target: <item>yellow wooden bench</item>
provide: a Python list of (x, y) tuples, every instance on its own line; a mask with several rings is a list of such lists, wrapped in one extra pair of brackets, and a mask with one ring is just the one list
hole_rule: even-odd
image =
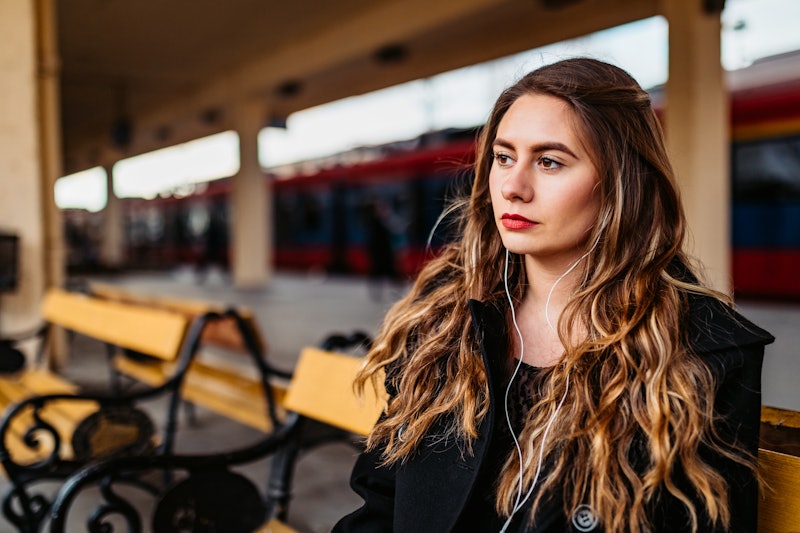
[[(77, 294), (55, 289), (47, 292), (41, 308), (44, 319), (51, 325), (57, 325), (107, 343), (130, 348), (153, 356), (173, 359), (177, 357), (188, 326), (188, 321), (180, 315), (165, 311), (149, 311), (127, 306), (100, 301)], [(4, 412), (10, 407), (30, 397), (57, 394), (76, 394), (79, 387), (41, 366), (35, 366), (13, 375), (0, 377), (0, 406)], [(97, 409), (96, 401), (63, 401), (49, 402), (42, 414), (44, 419), (56, 427), (64, 443), (63, 453), (68, 457), (72, 455), (71, 438), (76, 425)], [(53, 450), (31, 448), (23, 443), (22, 436), (31, 420), (29, 416), (17, 416), (12, 421), (4, 443), (12, 460), (28, 463), (43, 459)]]
[[(115, 473), (166, 469), (175, 472), (183, 471), (189, 475), (159, 494), (152, 520), (154, 532), (183, 518), (182, 527), (189, 530), (201, 522), (209, 529), (215, 525), (228, 532), (290, 533), (294, 530), (283, 521), (274, 518), (262, 524), (270, 507), (256, 488), (228, 468), (255, 461), (289, 447), (302, 446), (302, 430), (306, 422), (317, 422), (355, 435), (364, 436), (371, 430), (384, 408), (386, 399), (385, 393), (368, 390), (365, 399), (357, 398), (352, 387), (354, 377), (363, 362), (363, 358), (308, 347), (301, 352), (283, 404), (287, 411), (287, 420), (254, 446), (224, 454), (187, 456), (179, 455), (148, 458), (115, 458), (84, 468), (63, 485), (53, 505), (51, 516), (51, 532), (65, 532), (70, 506), (79, 493), (102, 480), (113, 488), (114, 483), (124, 484), (125, 478), (111, 478)], [(203, 483), (213, 478), (217, 484)], [(138, 523), (146, 523), (139, 516)]]
[[(38, 364), (14, 374), (0, 377), (0, 406), (4, 414), (0, 430), (0, 461), (12, 486), (4, 499), (3, 511), (8, 519), (22, 530), (35, 527), (42, 516), (41, 506), (31, 506), (25, 488), (41, 480), (63, 478), (88, 460), (121, 452), (143, 450), (154, 446), (155, 432), (152, 424), (144, 413), (133, 408), (133, 397), (108, 398), (81, 394), (75, 385)], [(42, 303), (41, 312), (49, 327), (59, 326), (111, 345), (123, 347), (158, 358), (174, 360), (179, 358), (190, 330), (190, 323), (185, 316), (166, 310), (147, 309), (98, 299), (57, 289), (47, 291)], [(48, 339), (46, 329), (42, 343)]]
[[(248, 309), (241, 307), (234, 308), (213, 302), (172, 296), (147, 294), (104, 283), (91, 283), (88, 292), (99, 298), (156, 309), (165, 309), (179, 313), (190, 319), (209, 314), (215, 315), (215, 319), (207, 321), (200, 335), (200, 352), (195, 356), (183, 381), (180, 394), (185, 401), (202, 406), (226, 417), (262, 431), (271, 431), (274, 421), (268, 410), (268, 405), (281, 405), (290, 373), (276, 369), (265, 358), (267, 346), (253, 313)], [(118, 353), (111, 362), (115, 371), (136, 381), (152, 386), (160, 386), (175, 373), (175, 361), (153, 358), (134, 358)], [(235, 365), (223, 357), (214, 358), (208, 348), (251, 358)], [(268, 402), (261, 376), (268, 376), (273, 400)]]
[[(364, 399), (356, 397), (352, 385), (356, 374), (363, 363), (363, 358), (355, 358), (307, 347), (301, 354), (284, 405), (287, 410), (302, 415), (307, 419), (323, 423), (365, 438), (371, 431), (384, 408), (387, 397), (385, 391), (376, 392), (371, 387), (367, 387)], [(275, 516), (259, 529), (258, 533), (287, 533), (293, 530), (281, 520), (286, 518)], [(286, 509), (276, 509), (274, 503), (270, 509), (273, 514), (284, 514)]]
[(759, 533), (796, 533), (800, 531), (800, 412), (764, 406), (762, 410), (761, 445), (759, 451), (759, 470), (766, 485), (759, 503)]

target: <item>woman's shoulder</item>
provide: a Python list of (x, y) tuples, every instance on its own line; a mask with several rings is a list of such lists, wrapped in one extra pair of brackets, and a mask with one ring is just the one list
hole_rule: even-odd
[(752, 322), (732, 308), (712, 296), (693, 294), (689, 296), (688, 319), (686, 325), (688, 329), (688, 338), (694, 350), (698, 353), (716, 352), (752, 346), (762, 346), (772, 343), (775, 339), (770, 333)]

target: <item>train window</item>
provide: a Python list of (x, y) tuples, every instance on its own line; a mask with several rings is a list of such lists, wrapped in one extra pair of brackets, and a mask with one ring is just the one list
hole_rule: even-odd
[(315, 194), (311, 193), (301, 193), (299, 199), (302, 227), (304, 231), (313, 231), (319, 229), (322, 223), (322, 208), (319, 200)]
[(294, 212), (294, 199), (293, 195), (287, 194), (275, 194), (275, 208), (274, 225), (275, 237), (278, 244), (290, 243), (292, 238), (294, 225), (292, 220)]
[(747, 142), (735, 143), (733, 147), (733, 196), (736, 201), (793, 200), (800, 200), (800, 136), (795, 136)]

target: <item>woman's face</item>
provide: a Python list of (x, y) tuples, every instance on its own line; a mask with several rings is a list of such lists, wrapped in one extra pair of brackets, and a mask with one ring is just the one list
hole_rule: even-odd
[(513, 103), (500, 122), (493, 145), (493, 160), (489, 178), (490, 193), (495, 221), (504, 245), (511, 253), (524, 254), (541, 261), (572, 262), (584, 252), (590, 229), (597, 219), (599, 209), (598, 174), (575, 128), (572, 111), (563, 100), (549, 95), (529, 94), (521, 97)]

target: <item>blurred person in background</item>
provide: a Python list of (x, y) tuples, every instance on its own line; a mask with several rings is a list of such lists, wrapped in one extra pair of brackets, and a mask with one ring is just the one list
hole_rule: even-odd
[(368, 287), (372, 299), (378, 301), (382, 299), (384, 284), (391, 290), (391, 287), (399, 284), (400, 278), (397, 268), (393, 240), (391, 209), (383, 200), (376, 198), (366, 204), (364, 208), (363, 218), (366, 235), (366, 246), (369, 260)]

